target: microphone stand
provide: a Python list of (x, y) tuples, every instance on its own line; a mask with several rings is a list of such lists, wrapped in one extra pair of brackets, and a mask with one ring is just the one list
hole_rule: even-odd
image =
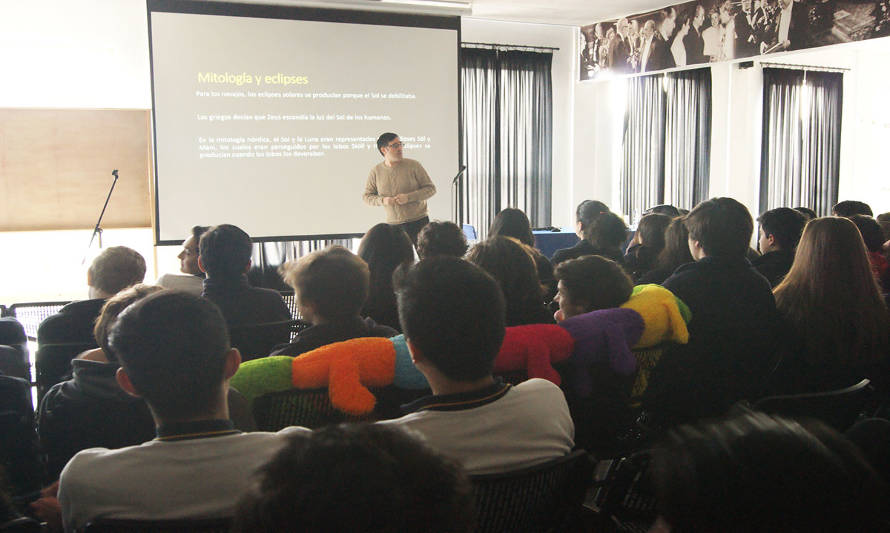
[(467, 170), (467, 166), (462, 166), (459, 171), (452, 180), (452, 186), (455, 191), (453, 206), (453, 215), (457, 224), (462, 226), (464, 217), (463, 188), (463, 182), (462, 177)]
[(82, 265), (85, 263), (87, 256), (97, 234), (99, 238), (99, 248), (102, 249), (102, 237), (101, 239), (102, 230), (100, 226), (105, 212), (116, 183), (119, 178), (117, 168), (111, 172), (114, 178), (102, 209), (94, 229), (85, 255), (82, 261)]

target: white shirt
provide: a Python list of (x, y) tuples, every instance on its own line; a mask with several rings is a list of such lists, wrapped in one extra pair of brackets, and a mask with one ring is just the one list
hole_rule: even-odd
[(670, 49), (677, 67), (685, 66), (687, 62), (686, 52), (682, 37), (678, 36), (675, 37)]
[(706, 28), (702, 33), (702, 38), (704, 42), (703, 55), (715, 58), (720, 54), (721, 34), (717, 27), (713, 26)]
[(791, 2), (787, 8), (781, 11), (778, 32), (778, 40), (779, 44), (783, 43), (788, 40), (792, 15), (792, 10), (795, 2)]
[(574, 427), (564, 395), (557, 385), (542, 379), (531, 379), (511, 388), (503, 397), (480, 406), (458, 410), (422, 410), (397, 419), (378, 423), (398, 425), (419, 433), (431, 447), (461, 462), (469, 474), (480, 474), (506, 472), (541, 463), (568, 454), (574, 445)]
[(168, 442), (153, 440), (140, 445), (116, 449), (94, 448), (81, 451), (72, 458), (61, 473), (58, 494), (65, 531), (73, 531), (98, 518), (145, 519), (223, 518), (233, 516), (237, 501), (250, 485), (253, 473), (283, 447), (289, 437), (309, 430), (292, 426), (276, 433), (265, 432), (243, 433), (221, 436)]
[(647, 39), (646, 39), (642, 47), (641, 64), (640, 72), (645, 72), (651, 48), (652, 41), (654, 37), (654, 34)]

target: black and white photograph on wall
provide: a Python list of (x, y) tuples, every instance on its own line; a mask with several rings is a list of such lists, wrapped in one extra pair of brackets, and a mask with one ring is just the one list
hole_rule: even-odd
[(581, 27), (580, 80), (587, 80), (605, 76), (657, 71), (677, 67), (715, 62), (881, 37), (890, 35), (890, 0), (875, 2), (848, 2), (832, 0), (707, 0), (699, 2), (685, 2), (659, 10)]

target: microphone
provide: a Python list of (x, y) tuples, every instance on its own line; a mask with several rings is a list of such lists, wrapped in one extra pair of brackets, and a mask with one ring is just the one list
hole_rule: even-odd
[(116, 169), (112, 171), (112, 175), (117, 179), (119, 177), (118, 174), (118, 170)]
[(452, 184), (456, 184), (461, 175), (467, 170), (467, 166), (466, 165), (462, 165), (459, 171), (455, 176), (452, 181)]

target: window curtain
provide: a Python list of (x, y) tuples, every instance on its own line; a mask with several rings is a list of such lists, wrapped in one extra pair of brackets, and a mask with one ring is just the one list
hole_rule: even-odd
[(461, 51), (461, 85), (463, 156), (467, 169), (464, 189), (458, 192), (465, 208), (462, 223), (472, 224), (483, 239), (495, 214), (505, 207), (516, 207), (527, 213), (534, 228), (551, 224), (552, 147), (552, 104), (551, 53), (468, 48)]
[(698, 203), (708, 198), (711, 130), (711, 72), (709, 68), (685, 71), (667, 74), (665, 80), (666, 98), (665, 151), (665, 190), (664, 201), (677, 207), (690, 210)]
[(763, 130), (761, 172), (760, 209), (764, 211), (778, 207), (804, 206), (813, 209), (820, 216), (829, 215), (831, 207), (837, 202), (838, 195), (842, 107), (843, 97), (843, 73), (821, 72), (775, 68), (764, 68)]
[(628, 83), (628, 93), (623, 140), (623, 162), (620, 175), (621, 210), (632, 221), (636, 221), (647, 208), (663, 203), (664, 193), (666, 100), (662, 75), (631, 78)]
[(689, 209), (708, 197), (711, 127), (711, 68), (704, 68), (629, 79), (623, 138), (623, 158), (620, 176), (620, 208), (631, 222), (636, 222), (645, 210), (658, 204), (669, 203), (680, 208)]

